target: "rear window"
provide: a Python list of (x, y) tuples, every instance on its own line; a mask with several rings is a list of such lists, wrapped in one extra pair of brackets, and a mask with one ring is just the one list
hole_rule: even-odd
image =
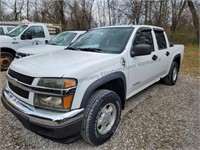
[(8, 32), (12, 30), (14, 27), (7, 27)]
[(164, 32), (162, 31), (155, 31), (154, 30), (157, 41), (159, 51), (160, 50), (168, 48), (167, 47), (166, 38), (165, 40)]
[(0, 27), (0, 35), (4, 35), (4, 31), (2, 27)]

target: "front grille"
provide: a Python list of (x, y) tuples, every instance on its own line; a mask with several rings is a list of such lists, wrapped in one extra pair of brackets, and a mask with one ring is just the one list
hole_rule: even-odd
[(31, 85), (34, 79), (33, 77), (27, 76), (16, 72), (10, 69), (9, 69), (8, 73), (11, 77), (16, 79), (21, 82)]
[(29, 92), (19, 88), (13, 85), (12, 83), (8, 82), (8, 84), (11, 90), (18, 95), (24, 98), (28, 99), (29, 95)]

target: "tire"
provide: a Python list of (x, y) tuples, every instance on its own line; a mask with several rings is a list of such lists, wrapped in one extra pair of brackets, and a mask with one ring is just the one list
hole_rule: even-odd
[(1, 71), (6, 71), (10, 65), (14, 58), (15, 57), (11, 54), (7, 52), (1, 52), (0, 62), (1, 66)]
[(115, 92), (108, 90), (99, 90), (94, 93), (90, 99), (85, 111), (81, 129), (81, 135), (84, 140), (91, 145), (93, 145), (97, 146), (102, 144), (108, 140), (114, 133), (115, 132), (120, 121), (121, 115), (121, 110), (122, 106), (120, 98)]
[(174, 84), (175, 86), (178, 77), (179, 65), (178, 66), (177, 62), (173, 62), (171, 66), (170, 70), (167, 76), (163, 78), (163, 82), (167, 85), (173, 86)]

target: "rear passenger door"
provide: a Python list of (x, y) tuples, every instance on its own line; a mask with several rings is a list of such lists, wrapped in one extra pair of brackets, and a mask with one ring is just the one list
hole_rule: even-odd
[(168, 73), (167, 72), (168, 67), (170, 58), (170, 53), (167, 43), (167, 37), (164, 31), (164, 30), (156, 28), (154, 28), (154, 32), (156, 40), (155, 47), (155, 48), (157, 52), (157, 54), (160, 59), (160, 65), (158, 67), (160, 68), (157, 68), (163, 72), (160, 73), (164, 74)]

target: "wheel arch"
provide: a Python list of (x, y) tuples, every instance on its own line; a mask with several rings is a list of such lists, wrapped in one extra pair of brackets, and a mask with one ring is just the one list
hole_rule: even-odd
[(1, 52), (6, 52), (12, 54), (15, 58), (16, 51), (11, 48), (6, 47), (2, 47), (1, 50)]
[(90, 98), (94, 92), (100, 89), (106, 89), (114, 91), (120, 98), (122, 103), (122, 109), (124, 109), (125, 102), (126, 98), (126, 78), (124, 73), (122, 72), (114, 72), (99, 79), (94, 82), (87, 88), (85, 93), (84, 94), (81, 104), (81, 108), (85, 108), (86, 107), (88, 103)]
[(176, 54), (178, 55), (175, 55), (171, 63), (171, 65), (174, 61), (175, 62), (178, 64), (178, 70), (179, 72), (181, 61), (181, 54)]

